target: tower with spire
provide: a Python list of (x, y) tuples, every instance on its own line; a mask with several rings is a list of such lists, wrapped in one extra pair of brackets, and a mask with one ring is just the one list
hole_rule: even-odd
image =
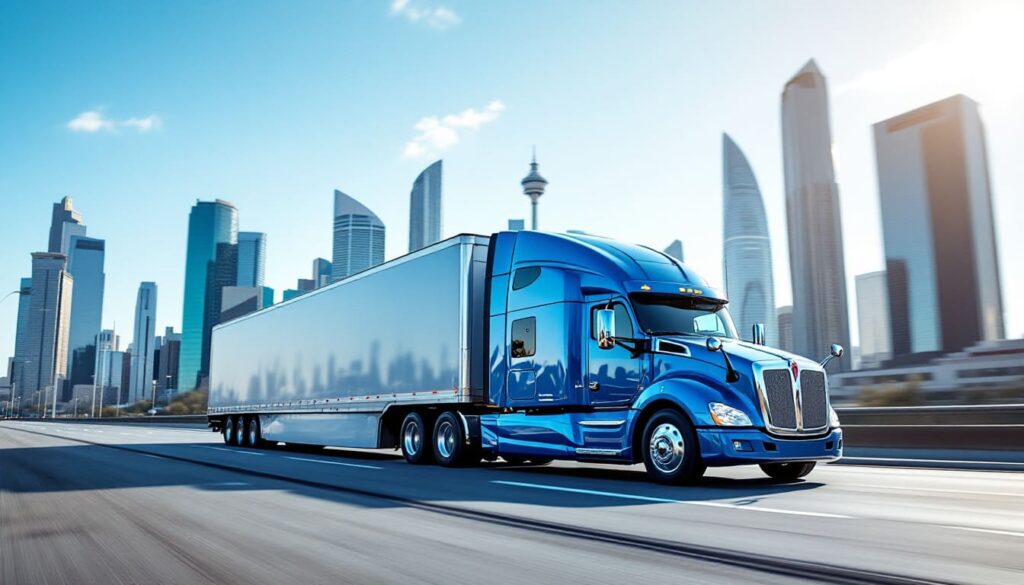
[(538, 226), (537, 215), (537, 204), (539, 199), (544, 193), (548, 181), (538, 173), (538, 164), (536, 160), (536, 153), (534, 149), (531, 165), (531, 171), (521, 182), (524, 194), (530, 198), (532, 209), (532, 225), (531, 229), (536, 230)]

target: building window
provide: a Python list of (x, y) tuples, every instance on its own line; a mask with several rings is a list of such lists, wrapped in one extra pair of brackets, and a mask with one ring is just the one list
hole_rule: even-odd
[(536, 319), (533, 317), (513, 321), (512, 326), (511, 356), (514, 358), (523, 358), (535, 355), (536, 349)]

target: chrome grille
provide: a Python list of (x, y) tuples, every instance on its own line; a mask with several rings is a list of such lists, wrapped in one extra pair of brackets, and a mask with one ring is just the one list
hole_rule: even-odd
[(797, 429), (796, 416), (791, 375), (788, 370), (764, 370), (763, 375), (770, 424), (776, 427), (787, 429)]
[(825, 374), (819, 371), (807, 370), (800, 374), (800, 385), (802, 404), (801, 408), (803, 429), (818, 429), (826, 426), (828, 419), (828, 406), (826, 392)]

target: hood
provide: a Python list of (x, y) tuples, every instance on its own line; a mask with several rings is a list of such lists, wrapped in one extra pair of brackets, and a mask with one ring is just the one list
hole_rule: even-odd
[[(727, 352), (735, 368), (746, 367), (755, 362), (781, 360), (785, 361), (794, 360), (804, 367), (811, 366), (818, 367), (817, 361), (772, 347), (754, 344), (749, 342), (735, 339), (721, 338), (723, 349)], [(675, 336), (667, 335), (659, 338), (686, 345), (690, 350), (692, 357), (724, 367), (724, 362), (722, 357), (706, 349), (706, 337)]]

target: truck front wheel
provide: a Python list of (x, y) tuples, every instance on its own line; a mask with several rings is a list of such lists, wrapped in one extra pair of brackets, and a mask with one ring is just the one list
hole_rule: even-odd
[(431, 446), (432, 433), (421, 414), (417, 412), (411, 412), (405, 418), (402, 424), (399, 437), (402, 453), (408, 463), (415, 464), (426, 464), (431, 462), (433, 453)]
[(686, 417), (673, 409), (664, 409), (655, 413), (645, 425), (640, 444), (635, 447), (641, 449), (647, 474), (654, 481), (671, 484), (682, 484), (694, 482), (702, 476), (706, 468), (701, 460), (695, 432)]
[(770, 463), (760, 464), (761, 469), (769, 476), (777, 480), (790, 482), (803, 477), (810, 473), (817, 463), (813, 462), (800, 462)]

